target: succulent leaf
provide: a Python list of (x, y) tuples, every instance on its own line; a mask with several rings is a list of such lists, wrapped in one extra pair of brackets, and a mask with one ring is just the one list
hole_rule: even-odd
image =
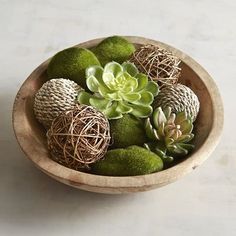
[(77, 97), (77, 100), (80, 101), (80, 104), (90, 105), (90, 101), (89, 103), (90, 98), (94, 97), (89, 93), (84, 91), (82, 91), (80, 92), (79, 93)]
[(138, 105), (134, 104), (130, 104), (130, 105), (133, 109), (131, 113), (133, 115), (137, 117), (144, 118), (149, 116), (152, 112), (153, 108), (150, 106)]
[(123, 73), (123, 68), (119, 63), (113, 62), (109, 62), (111, 63), (107, 63), (104, 68), (104, 74), (109, 74), (113, 75), (114, 78)]
[[(102, 109), (104, 114), (106, 117), (111, 117), (112, 115), (113, 119), (118, 119), (123, 117), (122, 113), (121, 113), (118, 111), (117, 110), (118, 103), (117, 102), (113, 102), (111, 106), (110, 106), (106, 109)], [(98, 107), (97, 109), (99, 109)]]
[(122, 114), (130, 113), (137, 117), (146, 118), (152, 113), (153, 109), (151, 105), (159, 90), (157, 85), (154, 81), (149, 81), (146, 75), (139, 73), (135, 65), (129, 62), (126, 62), (121, 65), (116, 62), (110, 62), (105, 65), (104, 69), (99, 66), (95, 66), (89, 67), (86, 71), (86, 81), (88, 89), (95, 94), (90, 94), (85, 92), (80, 94), (78, 98), (79, 103), (93, 106), (105, 114), (110, 119), (117, 119), (122, 117)]
[(111, 101), (109, 100), (104, 99), (96, 97), (91, 97), (89, 100), (89, 102), (92, 106), (97, 107), (100, 109), (106, 109), (111, 105)]
[(89, 86), (88, 89), (93, 92), (98, 92), (99, 84), (98, 80), (93, 76), (91, 76), (87, 79), (89, 79), (88, 86)]
[(153, 97), (152, 93), (148, 92), (149, 91), (144, 91), (140, 93), (141, 96), (138, 101), (135, 102), (135, 104), (145, 105), (146, 104), (151, 104), (153, 100), (154, 97)]
[(152, 93), (154, 97), (158, 95), (159, 91), (159, 88), (156, 82), (151, 81), (150, 80), (145, 88), (146, 91), (148, 91)]
[[(187, 116), (185, 112), (181, 112), (176, 114), (171, 112), (171, 108), (169, 106), (163, 111), (161, 107), (157, 107), (154, 111), (152, 115), (152, 120), (149, 118), (146, 119), (145, 124), (145, 128), (147, 137), (151, 140), (151, 144), (146, 144), (145, 147), (148, 147), (152, 151), (156, 153), (164, 159), (173, 160), (173, 157), (183, 155), (187, 155), (194, 147), (194, 145), (188, 143), (193, 139), (194, 135), (192, 132), (193, 128), (192, 119)], [(172, 157), (168, 155), (172, 155)]]
[(124, 71), (131, 75), (133, 77), (134, 77), (138, 74), (138, 70), (134, 64), (129, 62), (124, 62), (122, 65)]
[(145, 126), (146, 134), (149, 139), (154, 140), (156, 139), (159, 140), (159, 138), (156, 130), (152, 128), (154, 127), (152, 125), (149, 118), (147, 118), (145, 122)]
[[(136, 75), (137, 80), (138, 84), (138, 86), (136, 90), (138, 91), (142, 90), (146, 88), (147, 92), (149, 90), (145, 87), (148, 85), (148, 77), (144, 74), (140, 73)], [(149, 91), (150, 92), (153, 94), (153, 92)]]

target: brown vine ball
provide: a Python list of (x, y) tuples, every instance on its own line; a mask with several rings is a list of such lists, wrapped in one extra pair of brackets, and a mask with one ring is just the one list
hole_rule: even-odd
[(52, 159), (61, 164), (72, 169), (78, 170), (81, 168), (88, 167), (88, 165), (97, 161), (103, 157), (107, 151), (109, 145), (110, 139), (110, 130), (109, 123), (106, 117), (100, 112), (91, 106), (83, 105), (76, 105), (74, 109), (63, 112), (58, 117), (54, 119), (50, 128), (47, 133), (48, 148), (50, 152)]
[(148, 44), (142, 46), (135, 51), (132, 55), (129, 61), (135, 64), (139, 71), (147, 75), (149, 79), (158, 82), (159, 85), (164, 85), (169, 84), (169, 85), (177, 83), (180, 76), (181, 69), (180, 66), (181, 60), (177, 57), (172, 54), (172, 52), (154, 45)]

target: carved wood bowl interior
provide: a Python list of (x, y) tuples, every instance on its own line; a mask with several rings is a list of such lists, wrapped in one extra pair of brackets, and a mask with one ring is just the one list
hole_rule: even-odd
[[(176, 165), (170, 168), (157, 173), (139, 176), (123, 177), (114, 177), (95, 175), (76, 171), (65, 167), (55, 162), (51, 159), (47, 149), (46, 134), (44, 129), (36, 119), (33, 112), (34, 95), (47, 79), (46, 71), (49, 60), (43, 63), (33, 71), (31, 75), (27, 78), (21, 87), (16, 97), (13, 110), (13, 123), (15, 134), (19, 144), (26, 155), (36, 166), (48, 175), (57, 180), (65, 184), (84, 190), (102, 193), (123, 193), (144, 191), (160, 187), (174, 181), (193, 170), (201, 164), (207, 159), (218, 143), (223, 126), (223, 107), (219, 92), (213, 80), (207, 72), (196, 62), (184, 53), (170, 46), (160, 42), (140, 37), (134, 37), (130, 36), (126, 38), (137, 46), (144, 44), (153, 44), (164, 48), (171, 51), (175, 55), (179, 57), (182, 61), (181, 65), (182, 71), (180, 82), (190, 87), (198, 96), (201, 105), (200, 110), (195, 126), (195, 136), (194, 143), (196, 146), (194, 150), (191, 154)], [(103, 38), (82, 43), (76, 46), (90, 48), (98, 44)]]

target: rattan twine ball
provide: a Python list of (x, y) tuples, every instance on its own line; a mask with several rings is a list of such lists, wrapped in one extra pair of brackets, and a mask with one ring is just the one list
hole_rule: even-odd
[(89, 164), (93, 163), (102, 158), (105, 154), (109, 145), (110, 141), (110, 128), (108, 120), (103, 114), (91, 106), (83, 105), (76, 105), (74, 109), (61, 113), (58, 117), (54, 119), (50, 128), (47, 133), (48, 148), (51, 154), (52, 159), (61, 164), (72, 169), (78, 170), (82, 168), (88, 167)]
[(75, 106), (78, 93), (82, 88), (73, 81), (66, 79), (60, 78), (52, 79), (43, 84), (43, 85), (36, 94), (34, 102), (34, 112), (36, 117), (39, 122), (43, 124), (45, 128), (49, 128), (51, 124), (53, 119), (57, 117), (61, 112), (71, 109)]
[(198, 98), (194, 92), (188, 87), (182, 84), (178, 83), (178, 84), (163, 87), (160, 92), (156, 97), (153, 103), (153, 107), (155, 108), (160, 106), (161, 108), (171, 107), (173, 112), (180, 112), (185, 110), (186, 111), (188, 116), (192, 118), (193, 121), (195, 121), (197, 117), (200, 108), (200, 104)]
[(157, 46), (151, 45), (146, 45), (140, 47), (140, 48), (135, 51), (129, 60), (129, 61), (134, 63), (140, 72), (141, 72), (148, 75), (149, 79), (152, 80), (157, 81), (159, 85), (164, 85), (168, 84), (168, 85), (177, 83), (180, 76), (180, 73), (181, 69), (179, 65), (181, 61), (178, 57), (174, 56), (171, 52)]

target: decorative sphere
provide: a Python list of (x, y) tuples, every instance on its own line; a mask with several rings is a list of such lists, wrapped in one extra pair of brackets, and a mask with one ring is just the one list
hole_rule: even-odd
[(114, 176), (130, 176), (150, 174), (151, 173), (161, 171), (163, 168), (163, 161), (159, 156), (152, 152), (142, 147), (136, 146), (134, 145), (127, 148), (114, 149), (107, 152), (103, 160), (97, 162), (92, 165), (92, 171), (97, 174), (101, 175)]
[(62, 112), (71, 109), (75, 106), (78, 93), (82, 88), (74, 82), (67, 79), (60, 78), (56, 79), (53, 79), (44, 83), (35, 96), (34, 105), (34, 112), (36, 117), (39, 122), (43, 124), (45, 128), (49, 128), (54, 118), (55, 118)]
[(94, 48), (92, 50), (95, 54), (99, 60), (102, 66), (104, 66), (109, 62), (114, 61), (119, 63), (123, 63), (125, 61), (130, 57), (135, 50), (135, 49), (134, 45), (124, 38), (119, 36), (114, 36), (106, 38), (102, 41)]
[(129, 60), (129, 61), (134, 63), (140, 72), (141, 72), (148, 75), (149, 79), (152, 80), (156, 81), (161, 85), (172, 84), (176, 84), (180, 75), (181, 68), (180, 67), (181, 60), (172, 54), (173, 53), (157, 46), (148, 44), (140, 47), (134, 52)]
[(74, 81), (79, 84), (82, 88), (86, 88), (86, 82), (85, 71), (87, 67), (94, 65), (100, 65), (100, 64), (96, 56), (89, 50), (84, 48), (73, 47), (61, 51), (59, 52), (54, 56), (53, 57), (49, 63), (47, 70), (48, 76), (50, 79), (53, 78), (61, 78), (59, 77), (70, 79)]
[(110, 130), (109, 123), (106, 117), (100, 112), (91, 106), (81, 105), (76, 105), (74, 109), (61, 113), (57, 118), (53, 120), (51, 127), (47, 133), (48, 147), (51, 154), (52, 159), (61, 164), (67, 167), (77, 170), (81, 168), (86, 167), (90, 164), (95, 162), (103, 157), (107, 151), (109, 145), (110, 139)]
[(175, 85), (167, 86), (163, 87), (160, 92), (155, 98), (153, 105), (154, 108), (161, 107), (164, 109), (169, 106), (170, 108), (171, 106), (172, 111), (176, 113), (179, 112), (186, 111), (187, 115), (194, 121), (196, 120), (200, 107), (200, 104), (198, 98), (194, 92), (188, 87), (182, 84), (179, 83)]
[(112, 137), (113, 147), (116, 148), (122, 148), (127, 147), (133, 145), (143, 146), (143, 144), (147, 141), (144, 127), (144, 123), (143, 119), (139, 119), (129, 114), (125, 114), (122, 118), (118, 119), (110, 120), (111, 133)]

